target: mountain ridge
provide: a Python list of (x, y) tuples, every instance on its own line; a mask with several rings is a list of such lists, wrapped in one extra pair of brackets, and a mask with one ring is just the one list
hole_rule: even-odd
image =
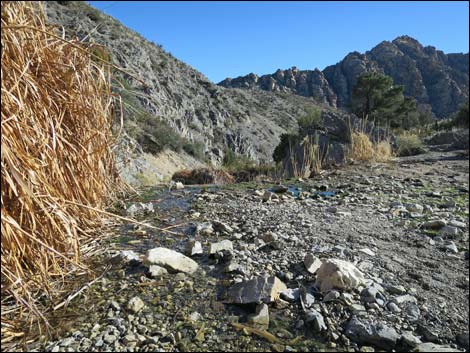
[(445, 117), (457, 111), (460, 105), (468, 99), (469, 78), (468, 53), (450, 53), (446, 54), (432, 46), (423, 46), (418, 40), (406, 35), (402, 35), (391, 41), (384, 40), (370, 50), (363, 53), (356, 51), (350, 52), (338, 63), (326, 67), (322, 71), (317, 68), (313, 70), (299, 70), (295, 67), (286, 70), (278, 69), (275, 73), (259, 76), (253, 73), (235, 78), (227, 78), (217, 84), (221, 86), (237, 88), (261, 88), (262, 90), (291, 92), (300, 95), (313, 98), (320, 102), (328, 104), (333, 107), (346, 107), (350, 100), (352, 89), (359, 75), (366, 72), (379, 72), (391, 76), (396, 84), (405, 85), (405, 94), (413, 97), (422, 105), (428, 105), (437, 117)]

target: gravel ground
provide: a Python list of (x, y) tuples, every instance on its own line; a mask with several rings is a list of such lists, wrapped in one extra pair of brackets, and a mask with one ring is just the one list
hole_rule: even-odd
[[(105, 244), (107, 252), (95, 260), (99, 279), (65, 308), (56, 313), (51, 322), (58, 327), (48, 340), (32, 342), (25, 347), (34, 351), (349, 351), (468, 350), (469, 273), (468, 246), (468, 180), (469, 166), (468, 155), (457, 152), (434, 152), (415, 157), (401, 158), (392, 163), (367, 166), (349, 166), (306, 181), (290, 180), (283, 183), (290, 188), (281, 194), (268, 192), (272, 185), (261, 183), (236, 184), (220, 188), (203, 187), (169, 191), (149, 190), (136, 202), (136, 217), (154, 225), (173, 224), (174, 235), (135, 225), (122, 225), (115, 229), (118, 235)], [(184, 253), (190, 239), (201, 243), (204, 254), (192, 256), (200, 268), (192, 274), (170, 272), (152, 277), (142, 257), (150, 248), (163, 247)], [(304, 259), (308, 255), (323, 262), (342, 260), (359, 271), (364, 280), (358, 285), (321, 291), (318, 285), (320, 273), (313, 274), (307, 270)], [(271, 276), (275, 276), (297, 295), (282, 294), (260, 306), (255, 303), (231, 304), (230, 290), (236, 282), (241, 286), (254, 277), (264, 281)], [(229, 239), (232, 248), (209, 255), (211, 244)], [(151, 203), (155, 211), (139, 215), (138, 201)], [(130, 261), (123, 256), (112, 257), (124, 250), (134, 250), (137, 259)], [(268, 289), (248, 288), (255, 296)]]

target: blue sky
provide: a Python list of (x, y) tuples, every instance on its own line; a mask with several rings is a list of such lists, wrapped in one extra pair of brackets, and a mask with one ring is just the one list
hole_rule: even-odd
[(91, 5), (105, 12), (150, 40), (162, 45), (164, 49), (201, 72), (214, 82), (218, 82), (227, 77), (235, 77), (253, 72), (260, 75), (274, 72), (278, 68), (285, 69), (294, 66), (300, 69), (324, 68), (339, 61), (350, 51), (365, 52), (384, 40), (390, 40), (405, 34), (414, 37), (424, 45), (431, 45), (446, 52), (469, 52), (469, 5), (467, 1), (455, 2), (444, 1), (414, 2), (259, 2), (255, 1), (197, 2), (89, 1)]

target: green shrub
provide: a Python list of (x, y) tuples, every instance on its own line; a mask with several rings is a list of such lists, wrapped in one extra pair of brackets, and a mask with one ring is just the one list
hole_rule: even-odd
[(306, 115), (303, 116), (299, 118), (298, 119), (299, 132), (301, 136), (305, 136), (306, 135), (308, 130), (311, 129), (321, 129), (323, 126), (321, 118), (321, 111), (317, 109), (308, 108), (307, 111)]
[(418, 135), (414, 134), (404, 134), (397, 136), (396, 142), (397, 146), (397, 156), (407, 156), (416, 155), (424, 152), (423, 144), (421, 140)]

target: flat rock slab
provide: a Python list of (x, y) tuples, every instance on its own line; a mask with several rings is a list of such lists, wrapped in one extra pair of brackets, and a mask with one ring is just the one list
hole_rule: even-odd
[(145, 260), (149, 264), (153, 264), (164, 267), (173, 271), (186, 273), (191, 274), (197, 271), (198, 265), (195, 261), (184, 255), (175, 251), (166, 248), (158, 247), (160, 248), (155, 248), (148, 251)]
[(275, 276), (267, 277), (260, 276), (250, 280), (235, 284), (229, 289), (226, 302), (236, 304), (263, 303), (269, 303), (273, 302), (279, 298), (281, 292), (288, 290), (285, 284)]
[(356, 318), (352, 318), (347, 326), (345, 334), (352, 340), (355, 342), (363, 345), (368, 344), (387, 350), (393, 349), (400, 337), (394, 328), (388, 326), (380, 323), (376, 324), (375, 323), (363, 322)]
[(414, 352), (462, 352), (462, 351), (448, 346), (440, 345), (427, 342), (429, 343), (424, 343), (420, 344), (415, 348)]

